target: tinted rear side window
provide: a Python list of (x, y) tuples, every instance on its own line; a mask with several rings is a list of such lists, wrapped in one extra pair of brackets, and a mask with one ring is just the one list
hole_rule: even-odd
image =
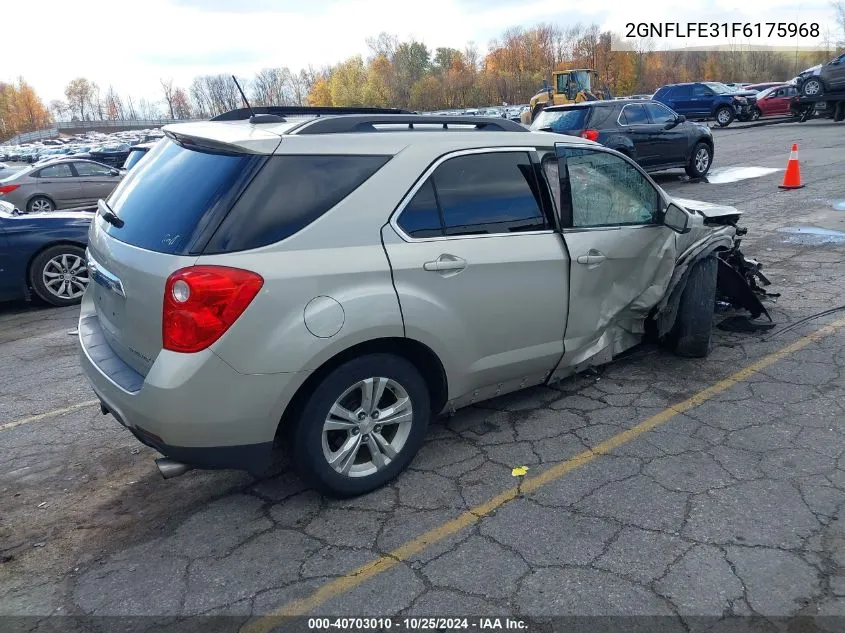
[(150, 150), (148, 157), (128, 173), (108, 199), (108, 204), (114, 213), (124, 221), (122, 229), (105, 223), (105, 231), (114, 238), (140, 248), (164, 253), (183, 254), (194, 252), (206, 230), (213, 226), (226, 212), (257, 170), (267, 160), (265, 156), (213, 153), (185, 148), (169, 140)]
[(398, 224), (407, 235), (416, 238), (437, 237), (443, 235), (440, 214), (432, 182), (429, 177), (417, 192), (402, 212), (398, 220)]
[(209, 254), (258, 248), (284, 239), (294, 234), (327, 212), (366, 181), (389, 160), (391, 156), (357, 155), (284, 155), (271, 157), (223, 221), (204, 251)]

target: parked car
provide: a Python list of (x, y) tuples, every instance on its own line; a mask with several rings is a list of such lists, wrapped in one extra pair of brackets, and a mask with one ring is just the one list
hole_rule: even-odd
[(760, 111), (760, 115), (765, 117), (770, 116), (785, 116), (791, 114), (791, 100), (797, 93), (797, 89), (794, 85), (788, 84), (782, 84), (767, 89), (760, 92), (756, 102), (756, 106)]
[(729, 125), (738, 117), (752, 117), (752, 112), (749, 107), (748, 100), (743, 96), (737, 94), (728, 87), (716, 82), (699, 82), (668, 85), (662, 87), (654, 94), (653, 99), (662, 103), (677, 113), (682, 114), (688, 118), (706, 119), (713, 118), (720, 126), (725, 127)]
[(90, 223), (94, 216), (93, 212), (59, 212), (47, 214), (23, 214), (8, 202), (0, 201), (0, 300), (29, 298), (33, 293), (42, 300), (56, 306), (72, 305), (79, 302), (87, 286), (89, 277), (85, 262), (85, 251)]
[(845, 91), (845, 52), (821, 67), (817, 74), (808, 75), (802, 78), (799, 86), (799, 90), (803, 96), (814, 97), (819, 96), (833, 92), (841, 91)]
[(168, 477), (193, 467), (265, 470), (276, 442), (287, 447), (299, 472), (318, 489), (339, 496), (357, 495), (385, 484), (406, 467), (422, 444), (431, 416), (531, 385), (544, 384), (608, 360), (641, 341), (647, 323), (681, 355), (702, 356), (708, 352), (717, 286), (716, 252), (735, 253), (737, 209), (671, 199), (631, 158), (582, 138), (531, 131), (507, 119), (464, 117), (445, 123), (421, 115), (357, 113), (275, 117), (277, 122), (248, 124), (249, 111), (239, 110), (207, 123), (170, 125), (168, 134), (99, 206), (86, 253), (92, 280), (81, 303), (79, 323), (80, 363), (103, 407), (144, 443), (165, 454), (158, 467)]
[(122, 165), (120, 170), (124, 173), (128, 171), (138, 163), (148, 152), (156, 144), (153, 142), (151, 143), (146, 143), (133, 146), (130, 150), (126, 159)]
[(3, 180), (0, 184), (0, 199), (11, 203), (17, 207), (30, 213), (39, 212), (48, 212), (58, 209), (76, 208), (96, 205), (98, 199), (107, 197), (122, 179), (120, 170), (92, 161), (66, 158), (57, 159), (45, 164), (24, 169)]
[(711, 131), (707, 126), (688, 121), (659, 102), (629, 99), (625, 100), (599, 101), (548, 107), (532, 122), (531, 129), (583, 137), (595, 141), (630, 157), (646, 170), (651, 171), (684, 167), (689, 176), (697, 178), (705, 175), (711, 167), (714, 151), (714, 145)]
[(126, 143), (108, 143), (97, 148), (93, 148), (86, 153), (90, 159), (108, 166), (118, 168), (124, 163), (130, 152), (130, 145)]

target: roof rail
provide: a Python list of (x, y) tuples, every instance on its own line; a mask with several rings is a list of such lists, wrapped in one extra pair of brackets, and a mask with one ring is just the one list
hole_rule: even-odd
[(468, 116), (442, 116), (407, 114), (351, 114), (343, 116), (317, 118), (304, 122), (292, 129), (287, 133), (300, 135), (309, 134), (358, 133), (379, 131), (378, 126), (401, 126), (414, 131), (416, 125), (426, 129), (437, 127), (447, 131), (452, 126), (463, 128), (470, 127), (477, 131), (528, 132), (527, 128), (516, 122), (503, 118)]
[(247, 120), (254, 114), (265, 114), (281, 116), (308, 116), (359, 114), (408, 114), (409, 112), (405, 110), (389, 108), (349, 107), (311, 106), (256, 106), (251, 109), (245, 108), (239, 108), (217, 115), (209, 120), (214, 121), (228, 121)]

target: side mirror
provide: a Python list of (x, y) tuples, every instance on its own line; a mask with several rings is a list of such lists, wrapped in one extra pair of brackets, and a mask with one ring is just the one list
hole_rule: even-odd
[(670, 203), (664, 214), (663, 224), (679, 234), (685, 234), (691, 231), (690, 223), (691, 217), (690, 213), (674, 203)]
[(113, 176), (118, 176), (120, 175), (120, 171), (116, 169), (111, 169), (110, 171), (110, 175)]
[(679, 123), (683, 123), (686, 122), (686, 118), (685, 115), (678, 115), (676, 120), (678, 124)]

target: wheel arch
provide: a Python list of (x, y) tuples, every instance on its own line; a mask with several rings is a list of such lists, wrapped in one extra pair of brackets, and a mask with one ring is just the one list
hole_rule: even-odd
[(366, 354), (382, 353), (393, 354), (403, 358), (415, 366), (420, 372), (429, 388), (431, 397), (431, 410), (433, 415), (439, 414), (445, 406), (448, 398), (448, 378), (441, 360), (430, 347), (414, 339), (398, 337), (385, 337), (371, 340), (353, 345), (336, 354), (324, 362), (319, 368), (312, 372), (294, 394), (283, 413), (276, 432), (277, 437), (282, 433), (293, 428), (293, 423), (299, 415), (308, 397), (319, 383), (332, 371), (346, 362)]

